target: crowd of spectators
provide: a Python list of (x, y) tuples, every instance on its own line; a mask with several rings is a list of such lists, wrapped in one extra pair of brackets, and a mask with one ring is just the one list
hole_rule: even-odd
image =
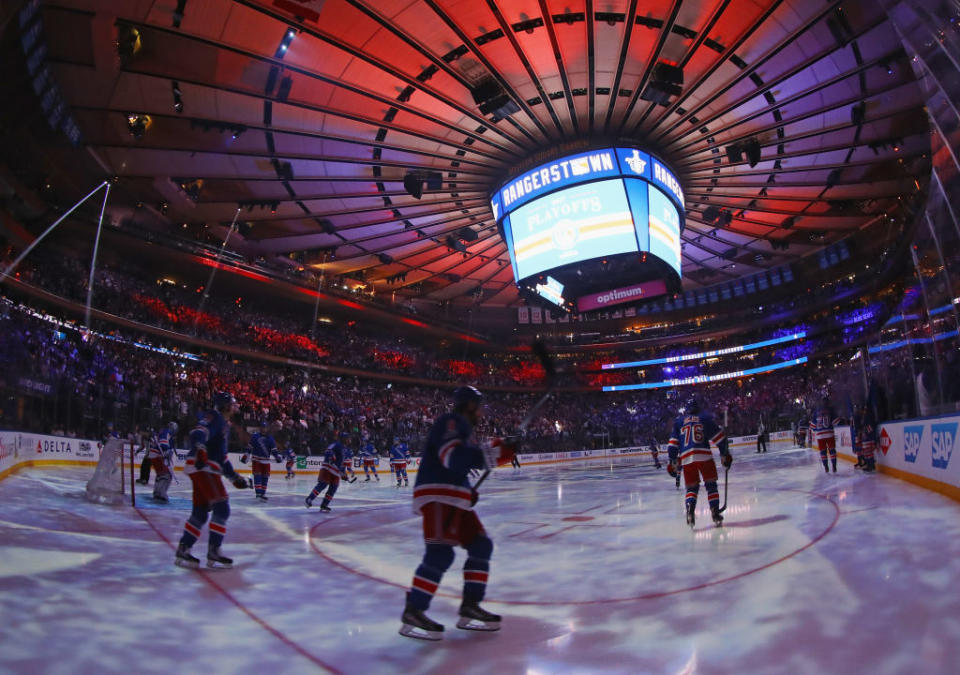
[[(0, 362), (3, 368), (2, 424), (11, 427), (89, 437), (101, 435), (108, 420), (126, 432), (143, 431), (176, 419), (185, 432), (217, 391), (231, 391), (239, 402), (241, 428), (267, 419), (275, 426), (277, 438), (303, 452), (319, 452), (334, 430), (349, 430), (356, 442), (366, 438), (384, 451), (395, 436), (417, 446), (433, 419), (449, 407), (449, 390), (435, 386), (402, 385), (355, 377), (337, 377), (296, 368), (243, 361), (214, 353), (197, 360), (145, 347), (115, 331), (109, 335), (85, 332), (6, 300), (2, 306), (4, 331), (0, 332)], [(695, 395), (735, 434), (752, 434), (761, 415), (770, 420), (795, 415), (811, 385), (802, 369), (785, 376), (777, 374), (710, 385), (625, 393), (556, 393), (529, 429), (524, 443), (528, 450), (554, 450), (647, 443), (652, 435), (664, 443), (673, 417), (689, 395)], [(481, 436), (511, 435), (539, 393), (486, 393), (486, 415), (477, 430)]]

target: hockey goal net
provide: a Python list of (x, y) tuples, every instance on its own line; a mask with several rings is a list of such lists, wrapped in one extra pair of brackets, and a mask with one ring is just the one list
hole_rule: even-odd
[(125, 490), (123, 468), (123, 457), (124, 443), (121, 439), (111, 438), (102, 448), (99, 460), (93, 475), (86, 485), (85, 497), (90, 501), (103, 504), (121, 504), (124, 500)]

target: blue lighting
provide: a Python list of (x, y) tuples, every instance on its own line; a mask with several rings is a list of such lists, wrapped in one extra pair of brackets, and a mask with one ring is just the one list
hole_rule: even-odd
[(699, 384), (713, 382), (765, 373), (805, 363), (808, 361), (807, 357), (800, 358), (764, 366), (738, 371), (715, 375), (703, 375), (692, 377), (667, 380), (659, 382), (628, 385), (621, 385), (603, 386), (602, 391), (609, 392), (659, 388)]
[(601, 365), (601, 369), (617, 369), (678, 362), (708, 358), (753, 350), (769, 346), (806, 338), (806, 331), (800, 331), (790, 335), (740, 346), (691, 354), (639, 361), (605, 364)]

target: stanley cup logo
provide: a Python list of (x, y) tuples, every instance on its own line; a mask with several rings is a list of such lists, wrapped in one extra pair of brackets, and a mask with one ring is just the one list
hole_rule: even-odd
[(625, 161), (633, 172), (639, 175), (643, 174), (645, 169), (646, 161), (640, 158), (638, 150), (634, 149), (632, 156), (627, 157)]

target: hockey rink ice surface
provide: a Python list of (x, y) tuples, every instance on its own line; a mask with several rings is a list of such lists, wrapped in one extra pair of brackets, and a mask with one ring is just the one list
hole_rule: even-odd
[[(495, 544), (486, 608), (505, 617), (498, 634), (455, 629), (464, 553), (460, 550), (428, 614), (448, 628), (442, 643), (416, 641), (397, 635), (406, 589), (423, 552), (419, 521), (410, 511), (412, 487), (397, 489), (390, 478), (341, 486), (329, 515), (304, 508), (302, 501), (314, 482), (306, 476), (288, 482), (274, 469), (266, 504), (255, 503), (252, 491), (231, 491), (232, 513), (223, 550), (238, 563), (233, 570), (193, 571), (173, 566), (174, 546), (190, 509), (187, 479), (180, 474), (169, 505), (154, 505), (146, 492), (136, 508), (93, 505), (81, 497), (90, 468), (23, 469), (0, 483), (0, 672), (23, 673), (507, 673), (958, 673), (960, 666), (960, 504), (883, 475), (863, 475), (841, 460), (838, 474), (825, 476), (813, 452), (797, 449), (735, 456), (724, 529), (713, 528), (702, 492), (696, 529), (686, 527), (674, 481), (644, 457), (497, 470), (483, 488), (478, 511)], [(206, 531), (192, 552), (205, 557)]]

